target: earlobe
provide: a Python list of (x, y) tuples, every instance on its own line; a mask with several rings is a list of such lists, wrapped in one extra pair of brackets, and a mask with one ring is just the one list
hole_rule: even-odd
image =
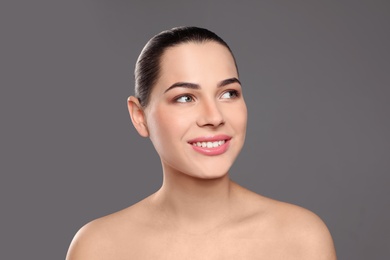
[(135, 96), (130, 96), (127, 100), (127, 104), (131, 120), (134, 126), (139, 134), (144, 137), (148, 137), (149, 136), (149, 132), (147, 127), (145, 115), (141, 105), (140, 104), (138, 98), (134, 97)]

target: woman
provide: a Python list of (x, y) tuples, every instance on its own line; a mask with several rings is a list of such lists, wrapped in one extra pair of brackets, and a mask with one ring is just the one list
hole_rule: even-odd
[(229, 170), (244, 144), (247, 119), (247, 111), (234, 57), (228, 45), (219, 37), (208, 30), (194, 27), (181, 27), (159, 33), (149, 41), (138, 58), (135, 71), (135, 95), (128, 98), (128, 108), (133, 125), (141, 136), (150, 138), (161, 159), (163, 171), (163, 184), (157, 192), (129, 208), (91, 222), (79, 231), (72, 242), (67, 256), (67, 260), (130, 259), (311, 259), (336, 259), (332, 238), (323, 222), (314, 214), (300, 207), (273, 200), (254, 193), (229, 180)]

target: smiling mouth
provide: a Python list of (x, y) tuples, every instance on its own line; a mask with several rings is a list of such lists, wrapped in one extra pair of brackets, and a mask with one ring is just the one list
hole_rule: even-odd
[(188, 142), (195, 151), (204, 155), (211, 156), (221, 155), (227, 151), (229, 147), (231, 138), (232, 137), (224, 135), (220, 135), (218, 136), (194, 139)]
[(201, 141), (190, 143), (190, 144), (197, 147), (208, 148), (216, 148), (224, 144), (228, 140), (218, 140), (220, 141), (216, 141), (200, 142)]

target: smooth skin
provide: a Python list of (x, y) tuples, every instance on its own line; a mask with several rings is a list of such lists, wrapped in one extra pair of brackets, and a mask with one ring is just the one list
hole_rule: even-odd
[[(270, 199), (254, 193), (231, 181), (228, 172), (244, 144), (247, 119), (247, 111), (242, 91), (234, 61), (226, 47), (214, 42), (186, 43), (167, 49), (162, 58), (160, 76), (151, 94), (150, 102), (146, 108), (142, 108), (135, 97), (128, 98), (128, 107), (132, 122), (141, 136), (150, 138), (161, 159), (164, 177), (162, 186), (157, 192), (134, 205), (121, 211), (93, 221), (81, 228), (74, 238), (68, 251), (67, 260), (134, 259), (259, 259), (336, 260), (336, 255), (332, 239), (327, 228), (320, 218), (311, 212), (300, 207)], [(188, 141), (200, 137), (208, 137), (223, 134), (231, 137), (228, 148), (224, 153), (210, 156), (197, 152)]]

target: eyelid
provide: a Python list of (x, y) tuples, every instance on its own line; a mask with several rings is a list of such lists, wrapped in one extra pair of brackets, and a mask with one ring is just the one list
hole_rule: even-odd
[(232, 99), (240, 97), (241, 94), (239, 90), (235, 89), (230, 89), (223, 91), (221, 95), (220, 94), (221, 99), (223, 95), (224, 96), (225, 94), (233, 92), (233, 96), (234, 94), (235, 96), (231, 98), (226, 98), (228, 99)]
[[(189, 103), (194, 101), (195, 99), (196, 98), (192, 95), (188, 93), (183, 93), (185, 94), (181, 94), (176, 96), (172, 99), (173, 101), (173, 103)], [(187, 102), (183, 102), (177, 101), (181, 98), (183, 98), (184, 97), (190, 97), (191, 99), (191, 101)]]
[[(194, 93), (185, 92), (175, 96), (171, 99), (172, 101), (172, 103), (189, 103), (193, 102), (197, 100), (196, 95), (194, 95)], [(240, 97), (241, 95), (241, 87), (237, 88), (228, 88), (224, 89), (220, 95), (219, 94), (219, 98), (226, 99), (235, 99)], [(187, 97), (191, 98), (191, 100), (187, 102), (183, 102), (177, 101), (181, 98), (184, 98), (182, 97)], [(222, 98), (223, 94), (224, 95), (228, 93), (232, 93), (233, 97), (226, 98)]]

